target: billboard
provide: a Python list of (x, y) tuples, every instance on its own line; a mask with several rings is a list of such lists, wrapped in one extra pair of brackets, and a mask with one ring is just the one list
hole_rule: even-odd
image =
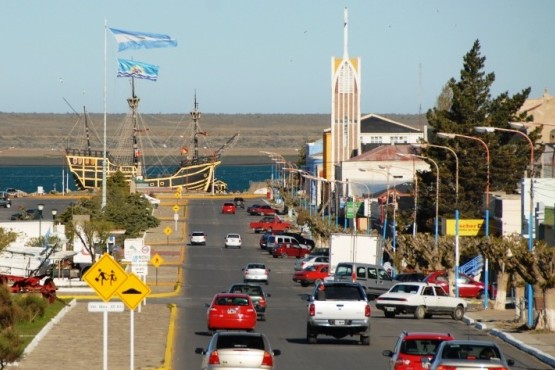
[[(485, 236), (485, 219), (459, 219), (459, 236)], [(454, 219), (445, 219), (445, 226), (444, 235), (455, 236), (456, 232), (455, 226), (456, 220)]]

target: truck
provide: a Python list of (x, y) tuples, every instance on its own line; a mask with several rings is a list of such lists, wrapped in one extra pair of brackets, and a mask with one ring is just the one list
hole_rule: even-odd
[(333, 275), (338, 263), (343, 262), (352, 262), (381, 265), (383, 252), (383, 240), (377, 236), (365, 234), (348, 234), (334, 233), (330, 235), (329, 249), (330, 265), (330, 275)]
[(276, 216), (264, 216), (261, 220), (254, 222), (249, 222), (249, 227), (256, 233), (263, 231), (271, 232), (278, 231), (285, 231), (290, 230), (291, 224), (283, 220)]
[(322, 334), (332, 336), (338, 339), (348, 336), (360, 335), (360, 344), (366, 345), (370, 345), (370, 336), (369, 338), (371, 309), (364, 290), (360, 284), (347, 282), (322, 282), (317, 285), (312, 293), (305, 298), (308, 302), (307, 313), (307, 319), (306, 336), (308, 344), (316, 344), (318, 335)]

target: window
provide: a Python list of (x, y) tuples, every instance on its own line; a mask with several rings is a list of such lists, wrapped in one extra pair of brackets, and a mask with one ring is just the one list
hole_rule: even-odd
[(261, 336), (232, 335), (231, 335), (222, 335), (218, 337), (217, 345), (217, 349), (240, 348), (250, 348), (255, 349), (264, 350), (264, 342)]
[(351, 276), (352, 274), (352, 266), (350, 265), (341, 265), (337, 266), (335, 274), (337, 276)]
[(376, 268), (368, 268), (368, 278), (371, 279), (377, 279), (377, 275)]
[(363, 267), (358, 267), (357, 270), (357, 278), (366, 278), (365, 268)]
[(390, 275), (388, 274), (386, 270), (382, 269), (378, 269), (378, 274), (380, 279), (382, 280), (391, 281), (392, 279)]
[(435, 287), (434, 288), (436, 295), (437, 296), (446, 296), (448, 295), (444, 290), (442, 287), (437, 286)]
[(428, 296), (434, 296), (434, 292), (432, 287), (425, 287), (423, 291), (423, 295)]

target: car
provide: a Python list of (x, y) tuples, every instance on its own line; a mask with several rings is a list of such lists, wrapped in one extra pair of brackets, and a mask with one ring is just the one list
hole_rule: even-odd
[(434, 315), (449, 315), (455, 320), (462, 320), (468, 304), (464, 299), (449, 296), (441, 286), (434, 284), (423, 282), (405, 282), (395, 284), (389, 291), (377, 297), (376, 302), (376, 308), (383, 311), (386, 318), (393, 318), (397, 315), (402, 314), (413, 314), (416, 319), (430, 318)]
[(248, 213), (252, 215), (257, 215), (257, 213), (253, 213), (253, 212), (256, 208), (260, 207), (260, 204), (254, 204), (246, 208), (247, 213)]
[(244, 199), (241, 197), (235, 197), (233, 201), (233, 202), (235, 205), (235, 207), (244, 209), (245, 207)]
[(0, 207), (9, 208), (11, 208), (12, 202), (11, 204), (11, 200), (7, 194), (3, 196), (0, 196)]
[(201, 231), (193, 231), (190, 235), (190, 244), (193, 245), (206, 245), (206, 238), (207, 234), (205, 232)]
[(268, 237), (272, 235), (278, 231), (273, 231), (271, 232), (264, 232), (261, 236), (259, 242), (260, 248), (262, 249), (266, 249), (267, 245)]
[(7, 188), (5, 191), (5, 192), (9, 197), (16, 198), (20, 196), (21, 192), (20, 190), (13, 188)]
[(288, 256), (298, 258), (298, 259), (303, 258), (310, 254), (310, 248), (299, 244), (285, 243), (280, 244), (275, 248), (273, 250), (271, 255), (275, 258), (281, 257), (284, 258)]
[(271, 296), (270, 294), (265, 292), (262, 286), (257, 284), (247, 283), (237, 283), (230, 286), (227, 293), (239, 293), (248, 294), (251, 298), (255, 307), (258, 316), (261, 320), (265, 320), (266, 316), (267, 298)]
[(400, 282), (415, 282), (424, 281), (424, 280), (428, 275), (423, 273), (415, 272), (405, 272), (407, 273), (402, 273), (395, 275), (394, 279)]
[(319, 255), (315, 255), (309, 254), (309, 255), (302, 259), (298, 260), (295, 261), (294, 270), (296, 271), (300, 271), (310, 266), (322, 264), (329, 264), (329, 257), (327, 256)]
[(229, 331), (225, 332), (218, 332), (213, 335), (206, 349), (200, 348), (195, 348), (195, 353), (203, 355), (201, 370), (223, 369), (227, 368), (238, 369), (266, 369), (270, 370), (275, 369), (275, 361), (274, 356), (279, 356), (282, 352), (278, 349), (272, 349), (269, 341), (265, 335), (261, 333), (249, 333), (238, 331)]
[(329, 264), (318, 264), (316, 265), (311, 265), (300, 271), (295, 271), (292, 280), (295, 282), (300, 283), (301, 286), (305, 287), (311, 284), (317, 285), (324, 281), (324, 280), (329, 274)]
[(315, 244), (314, 240), (306, 238), (301, 234), (299, 233), (291, 232), (285, 231), (287, 232), (283, 232), (282, 235), (292, 236), (296, 238), (299, 242), (300, 244), (308, 246), (311, 249), (315, 248)]
[(270, 269), (266, 268), (265, 264), (261, 263), (249, 263), (242, 269), (243, 273), (243, 278), (244, 282), (254, 281), (259, 282), (263, 282), (268, 286), (269, 280), (269, 275)]
[(222, 214), (235, 214), (236, 212), (236, 207), (234, 203), (227, 202), (223, 204), (222, 209)]
[[(485, 291), (485, 284), (475, 280), (469, 276), (459, 272), (458, 284), (459, 292), (459, 297), (464, 298), (473, 298), (482, 299)], [(436, 271), (429, 274), (424, 281), (442, 286), (445, 291), (449, 292), (448, 272), (445, 270), (440, 271)], [(494, 286), (489, 286), (489, 297), (493, 299), (495, 296), (495, 290)], [(455, 293), (453, 289), (453, 294)]]
[(249, 207), (249, 213), (252, 215), (259, 215), (263, 216), (268, 215), (275, 215), (276, 213), (276, 209), (275, 209), (269, 205), (265, 204), (266, 205), (259, 205), (256, 207)]
[(423, 358), (423, 366), (427, 369), (433, 370), (446, 369), (463, 369), (467, 370), (478, 369), (484, 369), (507, 370), (515, 364), (514, 360), (506, 358), (501, 349), (495, 342), (484, 340), (454, 340), (450, 341), (445, 341), (441, 343), (431, 360)]
[(240, 234), (236, 233), (230, 233), (226, 235), (225, 242), (225, 248), (232, 247), (241, 248), (242, 244), (242, 239)]
[(286, 231), (290, 229), (291, 225), (290, 223), (283, 220), (278, 217), (273, 215), (265, 216), (258, 221), (252, 222), (249, 223), (249, 226), (255, 234), (262, 231), (268, 232), (281, 231)]
[(450, 333), (432, 332), (411, 332), (403, 331), (397, 339), (393, 350), (385, 350), (382, 352), (383, 356), (389, 357), (389, 361), (388, 370), (424, 370), (422, 363), (423, 358), (431, 359), (435, 353), (440, 344), (445, 341), (456, 340)]
[(207, 314), (207, 327), (209, 332), (213, 332), (217, 330), (243, 330), (252, 331), (256, 327), (257, 315), (253, 302), (248, 294), (230, 293), (218, 293), (214, 295), (211, 303), (206, 305), (208, 307)]

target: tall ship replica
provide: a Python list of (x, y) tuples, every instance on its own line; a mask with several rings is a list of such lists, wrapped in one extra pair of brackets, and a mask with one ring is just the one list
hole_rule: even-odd
[[(105, 170), (107, 178), (117, 172), (121, 172), (129, 182), (139, 188), (179, 188), (183, 191), (208, 192), (225, 192), (228, 185), (215, 178), (215, 169), (220, 164), (223, 151), (237, 141), (239, 133), (236, 133), (217, 150), (212, 151), (207, 144), (207, 133), (199, 127), (200, 112), (195, 94), (194, 108), (190, 113), (193, 122), (181, 122), (176, 125), (166, 142), (156, 142), (152, 138), (152, 130), (146, 126), (138, 110), (140, 98), (135, 95), (133, 78), (131, 97), (127, 99), (129, 111), (117, 134), (110, 136), (110, 142), (104, 137), (106, 148), (106, 170), (103, 166), (104, 149), (93, 149), (91, 142), (103, 143), (90, 121), (88, 114), (84, 113), (84, 126), (81, 118), (79, 124), (85, 131), (77, 134), (74, 128), (67, 138), (74, 143), (66, 145), (65, 156), (67, 165), (79, 189), (101, 189)], [(179, 125), (185, 126), (183, 134), (179, 133)], [(199, 155), (199, 149), (204, 153)], [(199, 140), (204, 141), (200, 145)]]

